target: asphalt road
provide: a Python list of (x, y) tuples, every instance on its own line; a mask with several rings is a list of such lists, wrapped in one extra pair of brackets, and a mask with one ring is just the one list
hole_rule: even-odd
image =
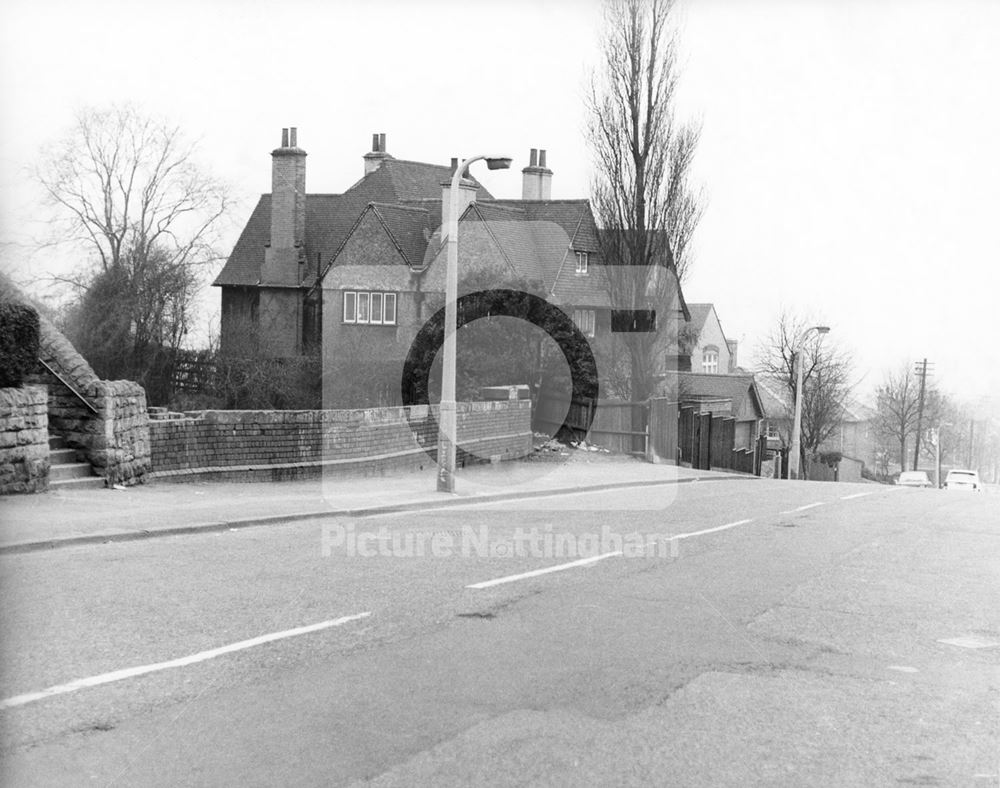
[(1000, 785), (1000, 496), (845, 485), (736, 480), (553, 498), (348, 521), (314, 522), (0, 557), (3, 643), (0, 714), (4, 785), (330, 785), (369, 781), (376, 785)]

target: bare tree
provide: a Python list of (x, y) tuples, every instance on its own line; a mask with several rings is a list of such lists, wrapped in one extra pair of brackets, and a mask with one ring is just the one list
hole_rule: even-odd
[[(822, 335), (813, 333), (802, 344), (802, 401), (801, 448), (804, 456), (815, 455), (819, 448), (841, 425), (847, 400), (853, 387), (851, 379), (852, 365), (849, 354)], [(812, 321), (783, 311), (776, 325), (758, 351), (757, 371), (788, 391), (788, 401), (794, 405), (796, 387), (795, 352)]]
[(69, 244), (87, 256), (87, 263), (77, 274), (61, 279), (73, 287), (79, 302), (68, 318), (78, 323), (76, 333), (95, 338), (93, 353), (107, 342), (129, 357), (120, 363), (99, 356), (91, 360), (104, 377), (125, 375), (141, 380), (148, 372), (154, 356), (178, 347), (189, 327), (191, 306), (205, 266), (220, 259), (215, 249), (216, 231), (231, 202), (227, 189), (195, 164), (195, 146), (185, 141), (179, 128), (141, 114), (135, 107), (127, 105), (79, 112), (72, 130), (60, 141), (48, 147), (33, 172), (54, 212), (50, 243)]
[(900, 471), (906, 471), (906, 449), (909, 438), (916, 433), (919, 404), (919, 382), (910, 365), (906, 364), (897, 371), (887, 373), (883, 383), (877, 390), (876, 419), (876, 428), (879, 433), (896, 444), (899, 449)]
[(632, 326), (616, 334), (628, 363), (628, 395), (638, 401), (653, 393), (667, 342), (677, 342), (663, 313), (676, 296), (680, 282), (691, 268), (691, 237), (702, 215), (701, 195), (690, 186), (690, 170), (700, 133), (699, 127), (678, 121), (674, 99), (679, 78), (677, 38), (672, 24), (673, 0), (606, 0), (602, 66), (594, 76), (588, 100), (589, 120), (588, 138), (596, 159), (592, 193), (609, 296), (614, 307), (658, 310), (658, 320), (645, 326)]

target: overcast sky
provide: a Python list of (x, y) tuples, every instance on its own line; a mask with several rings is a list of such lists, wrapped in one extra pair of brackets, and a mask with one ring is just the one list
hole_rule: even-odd
[[(697, 235), (695, 265), (684, 291), (689, 302), (715, 302), (727, 335), (740, 341), (740, 363), (752, 364), (754, 348), (786, 307), (831, 325), (835, 339), (854, 351), (863, 388), (875, 387), (886, 368), (928, 357), (943, 388), (974, 398), (1000, 390), (997, 229), (1000, 219), (1000, 3), (968, 0), (921, 2), (746, 0), (693, 0), (679, 4), (683, 57), (682, 108), (704, 128), (694, 173), (706, 193), (706, 213)], [(175, 122), (201, 143), (202, 162), (244, 197), (230, 229), (233, 242), (259, 193), (270, 190), (270, 151), (279, 144), (282, 126), (298, 126), (300, 146), (308, 150), (308, 191), (341, 192), (358, 179), (373, 131), (386, 133), (389, 153), (401, 158), (446, 163), (450, 157), (497, 151), (513, 156), (515, 172), (477, 173), (497, 197), (520, 197), (520, 177), (530, 146), (548, 149), (555, 198), (587, 197), (591, 159), (584, 140), (583, 94), (597, 55), (600, 3), (582, 0), (392, 2), (331, 0), (148, 2), (7, 0), (0, 7), (0, 225), (4, 266), (23, 280), (67, 263), (51, 253), (30, 255), (34, 194), (23, 172), (45, 143), (66, 131), (77, 107), (130, 100)]]

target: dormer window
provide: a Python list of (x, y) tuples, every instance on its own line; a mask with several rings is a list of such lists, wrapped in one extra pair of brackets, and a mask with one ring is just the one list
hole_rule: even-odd
[(589, 254), (585, 251), (575, 251), (576, 259), (576, 267), (575, 271), (577, 275), (588, 275), (589, 261)]

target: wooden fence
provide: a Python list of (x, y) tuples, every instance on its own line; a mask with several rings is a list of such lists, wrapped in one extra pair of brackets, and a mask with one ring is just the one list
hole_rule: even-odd
[(553, 434), (565, 423), (573, 434), (568, 436), (576, 440), (586, 439), (593, 444), (607, 448), (617, 453), (646, 454), (648, 437), (649, 409), (647, 403), (632, 403), (613, 400), (581, 401), (571, 401), (543, 394), (536, 403), (533, 419), (533, 430)]
[(736, 420), (732, 417), (697, 411), (694, 407), (686, 406), (680, 408), (678, 423), (678, 447), (681, 462), (688, 463), (692, 468), (704, 470), (721, 469), (758, 475), (766, 447), (766, 437), (759, 438), (752, 449), (735, 447)]

